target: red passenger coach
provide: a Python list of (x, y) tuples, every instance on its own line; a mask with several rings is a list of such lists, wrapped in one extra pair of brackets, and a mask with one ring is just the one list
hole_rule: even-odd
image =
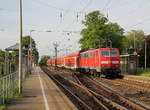
[(77, 69), (79, 65), (78, 64), (78, 59), (80, 55), (80, 52), (76, 52), (76, 53), (71, 54), (65, 57), (64, 60), (65, 58), (65, 64), (64, 62), (65, 68), (73, 69), (76, 70)]
[(50, 66), (51, 66), (51, 60), (49, 58), (47, 61), (47, 65)]

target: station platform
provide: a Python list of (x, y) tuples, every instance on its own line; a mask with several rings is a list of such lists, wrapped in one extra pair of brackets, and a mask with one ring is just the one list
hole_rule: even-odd
[(22, 98), (17, 98), (12, 100), (11, 104), (9, 104), (6, 108), (6, 110), (77, 110), (77, 108), (75, 106), (67, 97), (57, 86), (40, 68), (41, 67), (35, 67), (33, 70), (32, 74), (23, 82), (23, 94), (26, 96)]

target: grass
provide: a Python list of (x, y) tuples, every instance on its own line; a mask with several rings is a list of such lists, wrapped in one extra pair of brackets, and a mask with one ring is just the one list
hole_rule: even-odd
[(4, 105), (2, 106), (0, 106), (0, 110), (5, 110), (6, 108), (6, 106)]
[[(4, 99), (4, 105), (0, 105), (0, 110), (5, 110), (5, 107), (7, 104), (10, 104), (13, 98), (21, 98), (24, 97), (24, 94), (20, 94), (18, 93), (18, 87), (17, 86), (14, 86), (14, 88), (13, 89), (11, 89), (11, 91), (14, 91), (14, 94), (12, 95), (12, 94), (9, 94), (10, 93), (10, 91), (8, 92), (8, 96), (7, 97), (5, 97), (5, 99)], [(6, 104), (6, 105), (5, 105)]]
[(21, 98), (26, 97), (24, 96), (26, 95), (17, 93), (14, 97), (15, 98)]
[(137, 70), (137, 73), (133, 74), (136, 75), (141, 76), (150, 77), (150, 70)]
[(23, 94), (16, 93), (14, 96), (9, 98), (5, 99), (5, 105), (0, 105), (0, 110), (6, 110), (6, 106), (11, 103), (12, 99), (15, 98), (22, 98), (26, 96)]

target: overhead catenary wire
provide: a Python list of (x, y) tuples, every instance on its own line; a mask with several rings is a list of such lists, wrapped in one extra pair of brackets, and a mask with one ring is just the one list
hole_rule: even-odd
[(150, 18), (146, 18), (148, 19), (145, 19), (131, 26), (135, 26), (141, 24), (142, 24), (146, 21), (149, 21), (150, 19)]
[(150, 16), (149, 18), (147, 18), (137, 23), (130, 26), (128, 27), (131, 28), (132, 28), (138, 25), (140, 25), (150, 20)]
[[(83, 13), (85, 10), (85, 8), (86, 10), (88, 6), (91, 5), (92, 0), (89, 0), (87, 4), (86, 3), (85, 7), (82, 7), (84, 8), (80, 11), (79, 12)], [(74, 22), (78, 19), (79, 15), (78, 15), (74, 17), (76, 18), (74, 19), (73, 19), (72, 23), (67, 26), (68, 27), (64, 29), (67, 30), (71, 27)], [(67, 33), (67, 35), (71, 35), (69, 34), (68, 33), (74, 32), (72, 31), (69, 32), (69, 30)], [(70, 40), (70, 39), (69, 38), (69, 40)]]
[[(72, 7), (71, 4), (70, 6), (64, 14), (63, 13), (62, 19), (64, 19), (65, 15), (66, 17), (67, 15), (70, 11)], [(60, 23), (59, 24), (56, 28), (57, 29), (61, 27), (62, 22)], [(74, 12), (77, 13), (77, 20), (79, 17), (79, 13), (81, 12), (76, 11), (78, 12)], [(80, 3), (84, 0), (80, 0), (79, 4), (82, 4)], [(63, 21), (64, 21), (65, 20), (63, 20)]]
[(108, 0), (102, 9), (102, 11), (104, 11), (112, 1), (113, 0)]
[(74, 10), (66, 9), (54, 6), (48, 3), (44, 2), (40, 0), (31, 0), (36, 3), (47, 7), (50, 8), (54, 9), (61, 12), (66, 12), (71, 11), (69, 12), (77, 13), (79, 11)]
[[(80, 12), (73, 10), (71, 10), (72, 6), (70, 5), (71, 6), (67, 9), (57, 7), (50, 4), (42, 1), (40, 0), (31, 0), (34, 2), (47, 7), (49, 8), (56, 9), (54, 10), (59, 11), (58, 18), (59, 16), (60, 21), (57, 27), (55, 28), (57, 29), (53, 29), (58, 31), (58, 29), (62, 23), (64, 19), (64, 18), (69, 12), (76, 13), (80, 13)], [(80, 0), (80, 4), (81, 2), (83, 0)], [(78, 17), (79, 17), (79, 16), (78, 15)]]
[[(86, 8), (90, 5), (91, 5), (92, 0), (89, 0), (89, 1), (84, 8), (80, 11), (78, 12), (84, 12)], [(75, 19), (73, 19), (72, 23), (71, 23), (67, 26), (66, 31), (69, 27), (70, 28), (71, 25), (76, 21), (77, 17), (76, 15)], [(85, 12), (85, 14), (86, 14), (86, 13)]]
[(54, 9), (58, 11), (68, 11), (66, 9), (60, 8), (52, 5), (48, 3), (46, 3), (40, 0), (31, 0), (34, 2), (47, 7)]

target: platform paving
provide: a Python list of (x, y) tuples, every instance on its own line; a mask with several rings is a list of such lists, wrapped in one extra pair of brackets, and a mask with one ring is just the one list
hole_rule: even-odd
[(75, 106), (67, 97), (57, 86), (40, 68), (41, 67), (35, 67), (33, 70), (32, 74), (23, 82), (23, 94), (26, 96), (22, 98), (14, 99), (12, 100), (11, 104), (8, 105), (6, 110), (77, 110), (77, 108)]

